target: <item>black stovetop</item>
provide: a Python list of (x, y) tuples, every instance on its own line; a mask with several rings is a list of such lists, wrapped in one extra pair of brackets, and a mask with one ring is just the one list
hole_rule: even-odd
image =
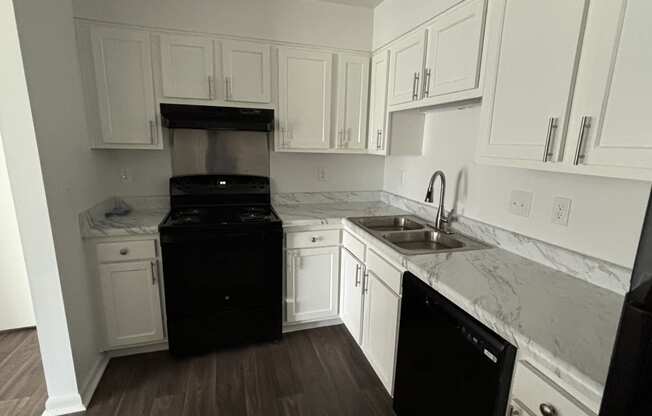
[(279, 219), (270, 206), (234, 206), (232, 207), (186, 207), (173, 209), (163, 222), (161, 226), (172, 227), (195, 226), (230, 225), (277, 222)]

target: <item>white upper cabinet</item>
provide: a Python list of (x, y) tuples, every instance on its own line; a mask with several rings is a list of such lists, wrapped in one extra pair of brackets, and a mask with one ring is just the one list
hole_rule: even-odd
[(497, 19), (503, 21), (492, 42), (491, 59), (488, 63), (487, 75), (488, 85), (483, 104), (483, 126), (481, 130), (481, 153), (483, 157), (537, 161), (541, 164), (557, 160), (559, 155), (557, 150), (561, 144), (570, 107), (570, 102), (584, 21), (584, 17), (587, 0), (499, 0), (494, 3)]
[(652, 179), (652, 135), (649, 128), (652, 112), (649, 99), (652, 94), (652, 28), (648, 17), (652, 16), (652, 2), (644, 0), (615, 0), (607, 2), (593, 2), (589, 11), (587, 27), (570, 122), (568, 141), (564, 159), (582, 171), (587, 170), (618, 176), (646, 179)]
[(213, 40), (199, 37), (167, 35), (160, 35), (162, 90), (162, 96), (169, 98), (181, 98), (207, 100), (215, 100), (214, 51)]
[(282, 149), (313, 150), (330, 149), (331, 117), (332, 77), (333, 56), (329, 53), (318, 52), (305, 49), (279, 48), (279, 106), (278, 110), (279, 126), (277, 145)]
[(390, 73), (389, 90), (389, 105), (401, 104), (420, 99), (421, 87), (421, 76), (424, 64), (425, 34), (424, 30), (420, 30), (391, 45)]
[(479, 81), (483, 36), (485, 0), (475, 0), (465, 2), (460, 6), (436, 18), (428, 28), (426, 65), (424, 75), (424, 86), (422, 95), (425, 98), (473, 89), (478, 86)]
[(163, 340), (164, 339), (158, 270), (154, 262), (137, 262), (117, 263), (101, 265), (100, 272), (101, 290), (107, 335), (107, 344), (109, 348)]
[(369, 117), (368, 152), (376, 154), (385, 155), (387, 151), (386, 135), (387, 115), (387, 95), (389, 64), (389, 51), (383, 51), (372, 57), (370, 90)]
[(343, 54), (338, 54), (337, 96), (336, 148), (362, 150), (366, 149), (366, 135), (368, 103), (369, 77), (369, 58), (364, 56)]
[(352, 337), (360, 344), (362, 340), (362, 327), (363, 295), (362, 291), (364, 274), (364, 266), (357, 258), (346, 249), (342, 247), (341, 254), (341, 267), (340, 272), (341, 288), (340, 315), (342, 320)]
[(222, 42), (222, 60), (225, 89), (225, 100), (256, 103), (271, 103), (271, 73), (270, 46), (263, 44), (228, 40)]
[(104, 26), (92, 26), (90, 32), (99, 115), (101, 127), (101, 139), (96, 141), (96, 147), (137, 148), (159, 147), (159, 141), (153, 85), (150, 38), (149, 33), (142, 31)]

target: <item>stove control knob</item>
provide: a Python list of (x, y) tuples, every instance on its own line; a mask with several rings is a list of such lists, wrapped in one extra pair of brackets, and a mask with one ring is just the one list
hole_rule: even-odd
[(556, 411), (555, 407), (548, 403), (542, 403), (540, 406), (540, 411), (542, 415), (543, 416), (557, 416), (558, 414), (557, 409)]
[(231, 300), (230, 299), (230, 295), (229, 297), (228, 295), (223, 298), (227, 301)]

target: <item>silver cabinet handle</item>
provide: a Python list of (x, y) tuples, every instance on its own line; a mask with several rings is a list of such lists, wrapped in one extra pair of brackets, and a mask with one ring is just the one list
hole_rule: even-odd
[(552, 139), (556, 130), (558, 126), (558, 117), (550, 117), (549, 119), (546, 139), (544, 147), (544, 151), (542, 161), (547, 163), (553, 155), (552, 151), (550, 150), (552, 142)]
[(380, 141), (380, 145), (379, 150), (381, 150), (385, 148), (385, 138), (383, 132), (383, 130), (379, 130)]
[(156, 127), (155, 122), (154, 120), (150, 120), (149, 123), (150, 130), (150, 134), (151, 142), (154, 143), (156, 142)]
[(584, 162), (585, 156), (583, 151), (584, 145), (584, 141), (587, 133), (591, 126), (592, 122), (592, 118), (589, 116), (584, 116), (581, 120), (581, 126), (579, 134), (578, 141), (575, 153), (573, 160), (573, 165), (578, 165)]
[(127, 248), (122, 248), (119, 250), (119, 254), (125, 256), (123, 255), (127, 255), (129, 253), (129, 249)]
[(151, 261), (150, 264), (151, 264), (152, 272), (152, 285), (156, 285), (157, 281), (157, 262), (155, 261)]
[(369, 281), (369, 272), (367, 271), (365, 271), (363, 276), (364, 280), (363, 281), (363, 285), (362, 292), (364, 293), (368, 293)]
[(213, 100), (214, 98), (214, 93), (213, 76), (208, 76), (208, 96), (210, 100)]
[(356, 264), (355, 281), (355, 287), (358, 287), (360, 283), (360, 275), (361, 268), (360, 264)]
[(548, 403), (544, 403), (540, 404), (539, 409), (541, 413), (542, 416), (557, 416), (558, 414), (556, 408), (552, 405)]
[(380, 143), (382, 132), (383, 131), (379, 129), (378, 131), (377, 129), (376, 144), (376, 149), (379, 150), (381, 149), (381, 145)]
[(431, 68), (430, 70), (429, 68), (425, 70), (424, 82), (422, 98), (425, 98), (429, 96), (430, 87), (431, 73)]
[(418, 93), (418, 85), (420, 76), (421, 75), (417, 72), (414, 73), (413, 86), (413, 91), (412, 98), (413, 100), (417, 100), (419, 98)]
[(230, 77), (225, 77), (225, 95), (227, 100), (230, 100), (232, 97), (231, 86), (231, 82)]

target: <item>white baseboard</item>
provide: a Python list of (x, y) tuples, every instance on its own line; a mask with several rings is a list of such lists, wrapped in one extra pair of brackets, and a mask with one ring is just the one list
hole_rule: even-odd
[(45, 409), (41, 416), (60, 416), (81, 415), (85, 414), (86, 408), (83, 403), (79, 394), (75, 394), (67, 396), (60, 396), (50, 397), (46, 400)]
[(110, 359), (109, 355), (106, 353), (101, 353), (101, 355), (84, 381), (81, 386), (80, 391), (82, 402), (86, 408), (89, 405), (93, 395), (104, 373)]
[(283, 333), (288, 333), (305, 330), (323, 327), (339, 325), (343, 323), (340, 318), (333, 318), (333, 319), (318, 321), (309, 322), (292, 324), (283, 324)]

